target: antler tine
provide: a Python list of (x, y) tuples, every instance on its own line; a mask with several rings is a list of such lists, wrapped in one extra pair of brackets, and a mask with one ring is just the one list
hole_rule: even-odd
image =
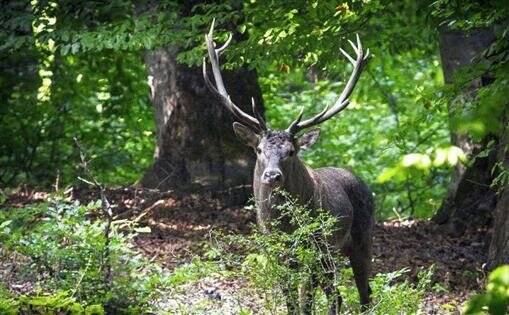
[(304, 107), (302, 107), (297, 117), (290, 125), (286, 130), (288, 133), (293, 134), (297, 131), (297, 127), (301, 120), (303, 116), (304, 111)]
[(228, 47), (232, 39), (232, 35), (230, 34), (226, 42), (220, 47), (216, 49), (213, 39), (213, 35), (215, 23), (215, 19), (213, 19), (209, 32), (205, 36), (205, 40), (207, 47), (208, 55), (212, 69), (215, 85), (212, 82), (208, 76), (207, 70), (206, 59), (203, 59), (203, 76), (207, 87), (236, 118), (258, 132), (266, 131), (266, 125), (261, 114), (256, 110), (253, 111), (256, 118), (253, 117), (243, 111), (231, 101), (230, 97), (224, 85), (224, 84), (220, 68), (219, 57), (222, 52)]
[(233, 37), (231, 33), (230, 33), (228, 38), (224, 44), (219, 48), (215, 49), (216, 53), (220, 56), (223, 51), (228, 47)]
[(358, 53), (358, 47), (350, 40), (348, 40), (348, 41), (352, 48), (356, 53), (357, 55)]
[[(296, 120), (292, 122), (290, 126), (286, 129), (286, 131), (292, 134), (294, 134), (300, 130), (301, 128), (302, 130), (300, 123), (302, 119), (304, 108), (301, 108), (301, 110)], [(326, 105), (324, 109), (319, 113), (313, 117), (305, 121), (315, 122), (322, 118), (327, 112), (329, 108), (329, 105)]]
[(350, 39), (348, 41), (357, 55), (355, 59), (340, 47), (340, 52), (346, 57), (353, 66), (352, 72), (342, 92), (332, 107), (327, 106), (319, 113), (313, 117), (301, 122), (302, 112), (299, 116), (290, 126), (287, 131), (293, 134), (297, 133), (300, 130), (322, 123), (330, 118), (340, 112), (350, 104), (349, 98), (357, 82), (368, 59), (369, 53), (369, 49), (364, 52), (360, 38), (358, 34), (356, 34), (356, 38), (357, 44), (354, 44)]
[(340, 52), (349, 60), (352, 65), (355, 65), (355, 61), (346, 51), (341, 48), (340, 47)]
[(265, 121), (257, 106), (256, 105), (254, 98), (252, 96), (251, 101), (252, 105), (252, 109), (253, 113), (260, 124), (260, 126), (262, 129), (263, 130), (267, 130), (266, 122)]

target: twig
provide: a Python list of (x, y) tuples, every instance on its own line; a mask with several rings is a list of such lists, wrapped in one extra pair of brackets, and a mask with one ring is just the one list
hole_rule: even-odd
[(90, 180), (85, 179), (80, 177), (78, 179), (100, 190), (101, 204), (101, 209), (103, 213), (106, 217), (106, 225), (103, 232), (105, 239), (104, 250), (101, 256), (101, 270), (104, 270), (104, 281), (108, 286), (111, 282), (111, 264), (109, 263), (110, 249), (110, 234), (113, 217), (111, 205), (106, 196), (105, 189), (93, 175), (89, 167), (88, 162), (86, 159), (86, 154), (76, 137), (73, 138), (78, 149), (80, 155), (81, 165), (85, 173), (90, 179)]
[(90, 257), (85, 268), (81, 273), (77, 283), (72, 291), (71, 297), (74, 297), (75, 295), (78, 291), (86, 273), (88, 270), (91, 264), (91, 259)]
[(133, 222), (138, 222), (146, 215), (151, 211), (157, 207), (158, 206), (164, 203), (164, 200), (162, 199), (160, 200), (159, 200), (150, 206), (146, 208), (143, 212), (134, 219)]
[(410, 214), (410, 218), (414, 218), (413, 217), (415, 213), (415, 207), (413, 199), (412, 194), (411, 184), (409, 179), (407, 175), (407, 177), (405, 183), (405, 188), (407, 193), (407, 197), (409, 202)]

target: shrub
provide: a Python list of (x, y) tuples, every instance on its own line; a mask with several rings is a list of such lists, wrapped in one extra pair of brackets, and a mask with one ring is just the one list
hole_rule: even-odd
[[(107, 222), (98, 218), (100, 202), (95, 202), (85, 206), (76, 202), (70, 203), (58, 198), (46, 203), (32, 205), (19, 209), (6, 209), (0, 212), (0, 240), (5, 247), (29, 258), (29, 263), (22, 268), (22, 273), (31, 275), (32, 281), (37, 281), (37, 285), (44, 292), (65, 292), (65, 295), (55, 295), (66, 301), (80, 301), (85, 307), (89, 305), (103, 305), (107, 311), (121, 312), (135, 312), (150, 306), (150, 302), (155, 299), (164, 281), (160, 268), (150, 263), (139, 253), (135, 251), (129, 241), (135, 234), (121, 231), (127, 227), (134, 227), (127, 221), (113, 221), (107, 234), (105, 229)], [(20, 305), (30, 300), (19, 298), (16, 302)]]
[(489, 275), (489, 281), (485, 292), (474, 297), (467, 303), (464, 312), (466, 314), (487, 314), (501, 315), (509, 313), (509, 265), (505, 265), (497, 268)]
[[(250, 285), (265, 299), (265, 308), (272, 313), (281, 313), (285, 301), (281, 288), (306, 282), (314, 271), (320, 277), (330, 277), (330, 269), (334, 270), (337, 275), (333, 285), (340, 292), (343, 299), (342, 312), (359, 313), (359, 301), (356, 287), (353, 280), (353, 273), (346, 258), (333, 253), (327, 244), (326, 239), (336, 228), (337, 219), (321, 209), (314, 213), (284, 193), (279, 192), (286, 201), (277, 207), (283, 216), (272, 224), (270, 235), (257, 230), (251, 236), (233, 236), (220, 243), (222, 254), (217, 256), (241, 271), (241, 275), (249, 280)], [(376, 274), (371, 281), (373, 303), (369, 311), (370, 314), (397, 314), (417, 312), (432, 275), (432, 269), (422, 271), (419, 276), (419, 281), (415, 284), (399, 280), (409, 269), (405, 269), (385, 274)], [(314, 311), (318, 314), (327, 313), (328, 302), (322, 290), (317, 288), (313, 299)], [(293, 232), (286, 232), (279, 229), (280, 221), (288, 219), (295, 228)], [(232, 246), (245, 252), (242, 259), (230, 254)]]
[(51, 295), (23, 296), (16, 298), (4, 298), (0, 297), (0, 313), (8, 315), (25, 314), (39, 314), (43, 315), (48, 314), (75, 314), (98, 315), (102, 315), (106, 313), (101, 305), (92, 305), (84, 306), (77, 302), (75, 298), (70, 297), (66, 292), (58, 292)]

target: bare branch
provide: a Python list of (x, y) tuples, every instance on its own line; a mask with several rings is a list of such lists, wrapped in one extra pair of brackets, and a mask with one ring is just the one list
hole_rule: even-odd
[(109, 285), (111, 282), (111, 264), (109, 260), (110, 258), (110, 242), (111, 236), (110, 234), (113, 217), (110, 201), (106, 198), (105, 187), (99, 183), (99, 182), (92, 173), (88, 165), (88, 161), (86, 159), (86, 155), (84, 150), (81, 146), (77, 138), (75, 136), (74, 139), (75, 143), (79, 151), (81, 163), (81, 165), (85, 173), (90, 179), (90, 180), (85, 179), (80, 177), (78, 179), (96, 188), (100, 191), (101, 203), (101, 209), (103, 213), (106, 217), (106, 224), (103, 232), (105, 239), (104, 250), (101, 254), (101, 270), (104, 270), (104, 282)]

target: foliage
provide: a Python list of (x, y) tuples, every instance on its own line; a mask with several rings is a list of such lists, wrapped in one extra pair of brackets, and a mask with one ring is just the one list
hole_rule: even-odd
[[(436, 0), (295, 1), (172, 1), (12, 0), (0, 12), (0, 186), (27, 184), (57, 188), (74, 183), (80, 174), (80, 155), (72, 139), (77, 138), (91, 158), (90, 165), (100, 182), (116, 185), (133, 183), (150, 164), (154, 150), (154, 125), (143, 51), (173, 45), (179, 47), (179, 61), (193, 67), (200, 64), (204, 53), (203, 36), (214, 17), (217, 22), (217, 38), (220, 43), (232, 31), (235, 39), (225, 56), (226, 69), (245, 65), (257, 69), (270, 127), (285, 128), (302, 106), (308, 116), (334, 101), (351, 69), (337, 50), (348, 47), (347, 41), (357, 32), (373, 54), (349, 107), (337, 118), (322, 125), (322, 138), (315, 148), (302, 156), (313, 167), (331, 165), (350, 167), (372, 186), (377, 199), (378, 217), (403, 216), (429, 217), (440, 204), (453, 167), (472, 158), (450, 143), (451, 131), (481, 140), (502, 130), (501, 116), (506, 108), (509, 85), (508, 7), (505, 0), (478, 1)], [(45, 311), (72, 312), (102, 305), (108, 310), (136, 312), (151, 305), (162, 283), (175, 286), (194, 281), (208, 273), (225, 272), (224, 267), (197, 260), (176, 270), (170, 278), (161, 280), (158, 269), (147, 262), (129, 246), (128, 222), (115, 221), (111, 235), (105, 235), (97, 203), (85, 206), (56, 199), (47, 204), (0, 211), (0, 239), (4, 245), (31, 258), (31, 266), (22, 272), (40, 277), (41, 292), (34, 296), (2, 297), (0, 311), (44, 306)], [(309, 238), (332, 230), (335, 223), (322, 214), (307, 217), (305, 208), (289, 201), (283, 208), (300, 226), (294, 233), (255, 234), (252, 238), (238, 240), (250, 253), (245, 257), (230, 257), (257, 289), (269, 293), (268, 308), (274, 308), (281, 296), (271, 289), (285, 279), (291, 282), (304, 281), (315, 268), (324, 250)], [(473, 65), (457, 72), (454, 83), (444, 87), (438, 53), (438, 32), (446, 27), (466, 33), (481, 28), (492, 28), (495, 38), (493, 44), (475, 59)], [(429, 277), (424, 274), (417, 286), (404, 282), (393, 283), (404, 271), (374, 277), (374, 313), (416, 312)], [(468, 308), (475, 313), (502, 300), (506, 270), (492, 273), (487, 293), (473, 299)], [(337, 257), (330, 257), (341, 271), (336, 285), (345, 298), (347, 310), (357, 310), (350, 268), (339, 268), (343, 262)], [(502, 163), (495, 164), (492, 187), (500, 191), (508, 185), (509, 173)], [(473, 80), (490, 81), (473, 96), (465, 97), (465, 91)], [(300, 272), (295, 275), (286, 263), (290, 257), (298, 262)], [(318, 291), (315, 305), (324, 308), (326, 299)], [(479, 156), (497, 148), (491, 142)]]
[[(387, 87), (363, 93), (364, 97), (355, 100), (353, 104), (336, 118), (328, 121), (321, 126), (321, 140), (310, 151), (303, 154), (304, 159), (312, 166), (317, 167), (328, 165), (348, 167), (352, 169), (369, 183), (377, 198), (377, 215), (384, 218), (392, 216), (395, 211), (398, 216), (408, 215), (423, 217), (429, 216), (432, 210), (440, 204), (451, 167), (448, 163), (455, 165), (461, 152), (450, 148), (449, 132), (443, 122), (447, 120), (447, 110), (443, 104), (428, 104), (433, 97), (431, 91), (440, 81), (437, 61), (431, 61), (426, 73), (422, 70), (406, 75), (402, 74), (400, 70), (391, 71), (390, 77), (397, 78), (396, 82), (387, 81)], [(307, 82), (302, 71), (291, 74), (280, 74), (274, 73), (260, 80), (266, 101), (272, 105), (267, 111), (270, 124), (276, 128), (285, 128), (298, 113), (298, 108), (295, 104), (305, 107), (310, 114), (333, 102), (341, 88), (341, 84), (324, 80), (313, 83)], [(390, 96), (389, 98), (398, 101), (397, 109), (384, 104), (384, 94), (389, 85), (404, 85), (413, 76), (413, 86), (419, 85), (420, 89), (403, 96)], [(436, 151), (436, 163), (424, 169), (405, 164), (396, 164), (406, 156), (427, 155)], [(435, 76), (436, 81), (430, 81), (429, 76)], [(447, 152), (447, 160), (447, 164), (442, 160)], [(393, 180), (396, 173), (401, 180)], [(372, 65), (381, 62), (373, 60)], [(421, 93), (430, 93), (429, 97)], [(364, 91), (361, 81), (360, 88)]]
[(489, 27), (504, 20), (508, 16), (509, 10), (504, 0), (482, 1), (470, 1), (466, 3), (460, 0), (438, 0), (431, 4), (433, 9), (432, 14), (440, 23), (454, 29), (460, 29), (469, 30), (474, 28)]
[(153, 129), (153, 121), (148, 101), (145, 71), (139, 54), (130, 52), (105, 51), (100, 54), (85, 52), (79, 55), (61, 55), (59, 43), (47, 36), (57, 31), (62, 21), (57, 21), (53, 7), (44, 0), (32, 8), (29, 1), (12, 1), (0, 15), (0, 21), (3, 26), (0, 37), (6, 39), (1, 50), (0, 83), (2, 104), (0, 108), (0, 184), (11, 185), (22, 182), (27, 184), (50, 185), (58, 181), (62, 184), (73, 182), (79, 173), (78, 167), (79, 155), (74, 146), (73, 137), (77, 138), (89, 151), (93, 167), (99, 170), (99, 179), (114, 185), (135, 180), (148, 165), (154, 144), (150, 137)]
[[(249, 238), (242, 240), (249, 249), (250, 253), (246, 255), (241, 267), (243, 272), (257, 289), (261, 289), (267, 297), (266, 306), (269, 310), (277, 311), (279, 305), (284, 304), (284, 299), (279, 292), (273, 292), (275, 287), (282, 289), (289, 287), (294, 287), (310, 281), (310, 277), (314, 276), (318, 279), (325, 279), (330, 278), (339, 273), (340, 265), (344, 264), (341, 258), (330, 247), (327, 240), (338, 227), (338, 221), (328, 213), (320, 210), (315, 215), (306, 207), (300, 205), (285, 192), (274, 192), (286, 201), (277, 206), (277, 210), (282, 215), (271, 223), (270, 234), (263, 233), (259, 231)], [(291, 232), (280, 230), (281, 221), (288, 221), (296, 229)]]
[[(285, 304), (285, 298), (282, 293), (282, 288), (308, 283), (313, 272), (318, 279), (334, 279), (334, 288), (340, 292), (343, 299), (342, 311), (348, 313), (359, 313), (359, 302), (352, 271), (345, 258), (331, 249), (326, 240), (337, 227), (338, 220), (322, 210), (313, 214), (308, 208), (300, 205), (286, 194), (280, 191), (286, 201), (278, 206), (282, 216), (272, 224), (270, 235), (257, 230), (253, 235), (247, 236), (220, 237), (218, 243), (219, 249), (215, 251), (214, 257), (221, 263), (232, 267), (235, 275), (247, 278), (254, 290), (264, 297), (266, 311), (277, 314), (284, 313), (280, 306)], [(419, 275), (417, 283), (413, 284), (398, 279), (409, 270), (403, 269), (392, 273), (375, 275), (371, 281), (373, 303), (368, 313), (373, 314), (389, 314), (416, 313), (423, 297), (431, 281), (432, 269), (422, 271)], [(317, 314), (327, 313), (328, 302), (322, 290), (318, 289), (315, 293), (313, 304)], [(289, 220), (294, 227), (295, 231), (283, 231), (278, 228), (282, 220)], [(231, 248), (242, 249), (242, 255), (232, 254)]]
[(433, 274), (433, 266), (428, 269), (424, 269), (419, 272), (416, 283), (411, 283), (407, 280), (399, 280), (409, 269), (403, 269), (385, 274), (377, 274), (371, 282), (373, 293), (373, 299), (375, 303), (369, 312), (376, 314), (418, 314), (425, 294), (429, 292), (432, 274)]
[(26, 314), (75, 314), (98, 315), (104, 315), (105, 313), (103, 307), (99, 305), (89, 305), (85, 307), (78, 303), (75, 298), (71, 297), (65, 292), (58, 292), (53, 295), (23, 296), (12, 298), (8, 298), (0, 297), (0, 312), (7, 315)]
[[(369, 47), (373, 57), (366, 69), (349, 109), (339, 117), (322, 125), (323, 135), (318, 147), (304, 156), (311, 166), (336, 165), (352, 168), (372, 185), (377, 197), (380, 217), (405, 216), (429, 217), (441, 201), (452, 167), (427, 163), (428, 158), (434, 160), (445, 150), (451, 153), (450, 129), (480, 137), (500, 127), (499, 114), (504, 105), (507, 87), (507, 25), (503, 23), (507, 8), (502, 0), (487, 2), (473, 1), (465, 5), (457, 1), (332, 1), (230, 1), (179, 3), (174, 1), (142, 2), (119, 0), (106, 2), (88, 1), (17, 1), (9, 1), (7, 9), (0, 12), (0, 87), (2, 103), (0, 107), (0, 183), (9, 186), (24, 183), (42, 185), (74, 183), (79, 172), (76, 166), (79, 158), (72, 140), (75, 136), (87, 149), (100, 181), (112, 184), (125, 184), (134, 182), (150, 164), (154, 146), (154, 126), (142, 56), (143, 50), (175, 45), (180, 47), (179, 60), (190, 65), (200, 64), (204, 53), (203, 35), (213, 19), (217, 19), (217, 41), (225, 40), (227, 31), (234, 32), (234, 41), (225, 56), (228, 68), (244, 64), (257, 69), (271, 127), (285, 127), (303, 106), (308, 116), (331, 102), (340, 90), (351, 67), (339, 54), (339, 47), (348, 48), (347, 40), (359, 33), (365, 47)], [(443, 82), (437, 50), (438, 46), (437, 29), (445, 26), (465, 31), (481, 27), (495, 27), (497, 40), (455, 85), (440, 89)], [(474, 100), (459, 113), (450, 113), (449, 109), (466, 83), (487, 72), (493, 74), (494, 82), (482, 88)], [(418, 163), (405, 163), (420, 156)]]
[[(428, 154), (438, 148), (450, 148), (446, 102), (440, 102), (437, 91), (442, 82), (440, 65), (434, 52), (437, 47), (436, 33), (426, 19), (427, 3), (411, 1), (374, 1), (364, 2), (346, 1), (340, 4), (332, 1), (290, 2), (253, 1), (244, 4), (241, 17), (233, 23), (240, 33), (246, 33), (248, 37), (234, 43), (226, 56), (232, 64), (246, 63), (257, 68), (261, 76), (260, 80), (270, 125), (275, 128), (285, 128), (303, 106), (307, 116), (333, 102), (345, 82), (350, 70), (348, 64), (339, 53), (339, 47), (348, 48), (347, 41), (355, 31), (359, 33), (365, 47), (369, 47), (373, 56), (358, 87), (353, 103), (341, 116), (322, 125), (322, 141), (311, 151), (304, 155), (306, 162), (316, 167), (328, 165), (345, 166), (353, 169), (369, 182), (377, 196), (378, 215), (385, 218), (393, 214), (426, 217), (440, 204), (451, 168), (428, 168), (423, 172), (415, 172), (407, 166), (395, 169), (404, 180), (394, 182), (376, 181), (385, 170), (396, 168), (396, 162), (406, 155)], [(227, 30), (234, 20), (227, 8), (209, 5), (207, 15), (214, 16)], [(181, 54), (184, 61), (197, 62), (202, 55), (201, 42), (197, 42), (197, 49)]]
[(464, 313), (467, 314), (488, 314), (499, 315), (506, 314), (509, 309), (509, 265), (505, 265), (497, 268), (490, 273), (489, 277), (489, 281), (487, 285), (486, 292), (478, 295), (470, 299), (465, 308)]
[(168, 276), (167, 283), (173, 287), (177, 287), (181, 285), (191, 283), (200, 279), (206, 276), (214, 274), (219, 274), (226, 275), (226, 273), (221, 269), (219, 265), (211, 261), (204, 261), (198, 258), (195, 258), (189, 263), (184, 264), (174, 269), (169, 277)]
[(25, 266), (21, 273), (29, 275), (38, 281), (41, 292), (65, 292), (51, 298), (43, 296), (38, 299), (31, 297), (15, 299), (19, 305), (30, 305), (31, 301), (45, 301), (49, 307), (53, 298), (59, 303), (66, 301), (71, 305), (77, 301), (85, 307), (96, 304), (104, 306), (108, 311), (123, 312), (137, 312), (149, 306), (150, 302), (155, 299), (164, 282), (164, 275), (158, 267), (150, 263), (132, 248), (129, 241), (135, 234), (122, 232), (127, 228), (133, 228), (132, 224), (124, 220), (113, 222), (110, 232), (107, 237), (104, 231), (106, 222), (97, 219), (100, 201), (84, 206), (76, 202), (70, 203), (57, 198), (49, 203), (40, 204), (18, 209), (5, 209), (0, 212), (0, 219), (3, 223), (0, 228), (0, 242), (8, 248), (30, 258), (30, 264)]

